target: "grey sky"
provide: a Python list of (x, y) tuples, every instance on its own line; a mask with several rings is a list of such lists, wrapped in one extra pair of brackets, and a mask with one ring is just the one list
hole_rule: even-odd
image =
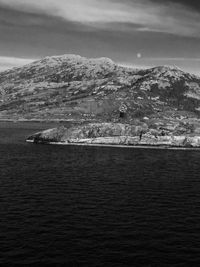
[[(170, 0), (87, 0), (42, 0), (38, 1), (32, 0), (0, 0), (0, 33), (1, 37), (0, 46), (0, 69), (26, 63), (28, 59), (35, 59), (49, 55), (72, 53), (90, 57), (106, 56), (111, 58), (117, 62), (133, 66), (176, 65), (188, 71), (200, 74), (200, 4), (196, 1), (178, 0), (174, 1)], [(19, 58), (27, 59), (20, 61)], [(141, 53), (141, 57), (136, 56)]]

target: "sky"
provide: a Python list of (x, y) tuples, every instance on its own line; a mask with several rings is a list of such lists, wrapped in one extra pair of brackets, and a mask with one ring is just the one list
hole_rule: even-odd
[(76, 54), (88, 57), (108, 57), (120, 64), (135, 67), (148, 67), (164, 65), (174, 65), (181, 68), (186, 71), (200, 75), (200, 0), (42, 0), (38, 1), (34, 0), (0, 0), (0, 71), (5, 69), (22, 65), (46, 56), (68, 54)]

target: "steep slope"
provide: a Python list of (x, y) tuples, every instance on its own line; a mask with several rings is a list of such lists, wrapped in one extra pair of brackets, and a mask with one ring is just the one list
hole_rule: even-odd
[[(80, 56), (72, 55), (57, 56), (48, 57), (20, 68), (16, 68), (0, 73), (0, 119), (11, 119), (66, 120), (99, 121), (126, 122), (134, 124), (138, 121), (148, 123), (149, 127), (156, 127), (171, 129), (180, 128), (187, 123), (187, 128), (191, 128), (191, 123), (199, 125), (200, 97), (200, 77), (186, 73), (175, 67), (162, 66), (144, 70), (132, 69), (119, 66), (111, 60), (106, 58), (94, 59), (88, 59)], [(124, 118), (119, 118), (121, 114)]]

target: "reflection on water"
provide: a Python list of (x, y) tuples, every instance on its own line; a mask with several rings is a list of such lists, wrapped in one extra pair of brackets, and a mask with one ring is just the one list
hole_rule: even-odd
[(0, 230), (0, 264), (25, 264), (29, 265), (50, 264), (80, 266), (131, 266), (160, 266), (198, 266), (200, 262), (199, 252), (200, 248), (199, 232), (200, 210), (199, 151), (173, 151), (167, 150), (103, 148), (97, 147), (55, 146), (26, 144), (24, 140), (26, 136), (47, 127), (43, 125), (24, 124), (16, 125), (9, 124), (0, 127), (0, 168), (1, 172), (0, 185), (1, 211)]

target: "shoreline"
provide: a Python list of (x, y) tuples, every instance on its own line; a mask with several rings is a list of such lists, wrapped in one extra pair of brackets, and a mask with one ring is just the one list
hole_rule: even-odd
[[(191, 150), (200, 151), (200, 147), (190, 147), (166, 146), (162, 145), (158, 146), (154, 145), (155, 146), (149, 145), (121, 145), (115, 144), (117, 145), (107, 144), (102, 144), (78, 143), (74, 143), (56, 142), (50, 142), (46, 143), (37, 143), (40, 144), (50, 145), (69, 146), (89, 146), (98, 147), (121, 148), (126, 148), (143, 149), (147, 149), (166, 150)], [(34, 144), (34, 141), (32, 140), (26, 140), (27, 143), (31, 143)]]

